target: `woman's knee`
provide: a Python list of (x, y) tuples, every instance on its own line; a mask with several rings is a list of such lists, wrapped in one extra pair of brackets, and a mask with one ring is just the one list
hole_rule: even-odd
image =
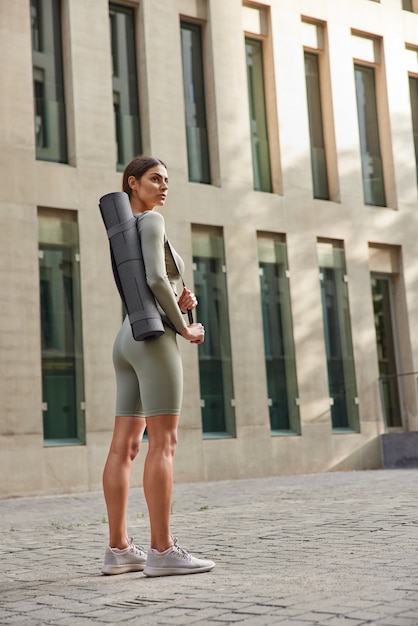
[(111, 445), (110, 450), (114, 455), (119, 457), (121, 461), (126, 460), (124, 459), (133, 461), (139, 453), (140, 447), (140, 440), (137, 436), (136, 438), (128, 438), (124, 440), (118, 439), (113, 438)]
[(119, 457), (122, 462), (124, 459), (133, 461), (139, 452), (145, 425), (138, 422), (138, 418), (134, 418), (135, 421), (131, 421), (131, 418), (117, 418), (113, 435), (111, 446), (111, 452)]
[[(149, 450), (159, 451), (165, 455), (174, 456), (176, 450), (178, 439), (178, 432), (177, 428), (178, 420), (178, 416), (160, 416), (147, 419), (147, 432), (148, 436)], [(175, 418), (173, 419), (159, 419), (160, 417), (165, 418)]]

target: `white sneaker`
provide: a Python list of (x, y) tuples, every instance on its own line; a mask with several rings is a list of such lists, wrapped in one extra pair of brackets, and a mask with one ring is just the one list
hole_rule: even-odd
[(174, 539), (174, 545), (165, 551), (161, 553), (151, 548), (148, 552), (146, 563), (143, 573), (147, 576), (160, 576), (189, 574), (205, 572), (212, 570), (215, 566), (214, 562), (210, 560), (196, 558), (178, 545), (176, 539)]
[(143, 571), (147, 558), (145, 550), (141, 547), (135, 546), (132, 539), (130, 545), (123, 551), (113, 549), (109, 547), (106, 548), (104, 562), (101, 572), (106, 575), (115, 575), (135, 571)]

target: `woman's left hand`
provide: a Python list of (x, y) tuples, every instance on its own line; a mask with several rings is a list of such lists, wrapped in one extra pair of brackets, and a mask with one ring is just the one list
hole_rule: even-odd
[(179, 298), (178, 303), (180, 309), (182, 313), (187, 313), (187, 311), (196, 308), (198, 302), (195, 294), (191, 292), (188, 288), (184, 287), (184, 288)]

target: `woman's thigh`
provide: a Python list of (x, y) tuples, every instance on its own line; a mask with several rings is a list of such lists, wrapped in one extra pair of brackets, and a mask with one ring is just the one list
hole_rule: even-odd
[(147, 343), (145, 347), (145, 358), (138, 369), (138, 377), (142, 409), (145, 417), (164, 415), (178, 415), (181, 409), (183, 390), (183, 372), (181, 358), (177, 344), (175, 333), (170, 329), (166, 329), (166, 333), (156, 340)]
[(116, 414), (125, 416), (136, 415), (143, 417), (170, 414), (179, 415), (181, 408), (183, 389), (183, 374), (181, 357), (177, 344), (176, 333), (168, 327), (162, 336), (156, 339), (138, 342), (133, 339), (130, 328), (125, 322), (116, 340), (113, 355), (116, 375), (117, 391)]

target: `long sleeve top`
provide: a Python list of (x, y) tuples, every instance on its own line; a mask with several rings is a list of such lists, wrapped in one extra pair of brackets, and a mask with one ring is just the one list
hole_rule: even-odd
[[(140, 238), (147, 282), (157, 302), (158, 307), (164, 321), (173, 327), (179, 332), (187, 325), (178, 305), (176, 287), (178, 281), (180, 277), (166, 242), (164, 218), (161, 214), (153, 211), (144, 211), (146, 212), (134, 214), (137, 218), (137, 227)], [(184, 263), (181, 257), (173, 250), (179, 270), (183, 273)]]

